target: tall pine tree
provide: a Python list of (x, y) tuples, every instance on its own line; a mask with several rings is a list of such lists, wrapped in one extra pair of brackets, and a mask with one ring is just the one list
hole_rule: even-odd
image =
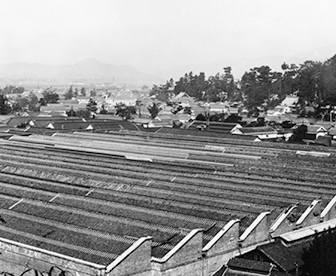
[(303, 275), (310, 276), (317, 276), (336, 275), (336, 229), (330, 229), (322, 234), (316, 234), (315, 238), (311, 244), (308, 249), (304, 250), (302, 258), (304, 262), (302, 269)]

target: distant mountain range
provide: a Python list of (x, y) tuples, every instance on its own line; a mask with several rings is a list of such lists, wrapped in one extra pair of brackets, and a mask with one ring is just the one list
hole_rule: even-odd
[(207, 78), (218, 73), (224, 74), (223, 67), (232, 66), (232, 73), (235, 79), (240, 79), (244, 73), (255, 67), (266, 65), (270, 66), (273, 71), (281, 71), (281, 64), (285, 63), (294, 63), (298, 65), (302, 63), (306, 60), (324, 61), (335, 54), (336, 45), (331, 46), (293, 55), (287, 57), (281, 56), (269, 56), (242, 58), (220, 57), (216, 61), (202, 62), (195, 61), (194, 63), (181, 65), (177, 64), (173, 64), (169, 66), (163, 64), (158, 68), (147, 69), (143, 68), (140, 70), (130, 66), (118, 66), (100, 62), (92, 58), (85, 59), (73, 64), (67, 65), (48, 65), (36, 63), (22, 63), (0, 64), (0, 86), (2, 80), (10, 80), (10, 84), (14, 84), (15, 80), (26, 81), (33, 83), (37, 80), (46, 82), (55, 81), (59, 83), (73, 83), (77, 82), (88, 83), (103, 83), (126, 84), (137, 86), (147, 85), (151, 87), (154, 84), (161, 85), (171, 78), (177, 81), (187, 73), (192, 71), (195, 75), (204, 72)]
[(34, 63), (22, 63), (0, 64), (0, 79), (50, 80), (58, 80), (70, 82), (80, 81), (93, 82), (113, 82), (117, 84), (150, 85), (156, 83), (160, 83), (164, 81), (162, 78), (141, 72), (141, 71), (130, 66), (117, 66), (115, 65), (102, 63), (94, 59), (85, 59), (70, 65), (49, 65)]

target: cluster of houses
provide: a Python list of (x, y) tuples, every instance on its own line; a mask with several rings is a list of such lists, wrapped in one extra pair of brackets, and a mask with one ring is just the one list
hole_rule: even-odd
[[(75, 130), (102, 131), (125, 129), (154, 131), (160, 128), (180, 128), (214, 132), (233, 135), (241, 135), (248, 139), (259, 141), (265, 140), (286, 141), (290, 139), (295, 129), (302, 125), (307, 125), (307, 132), (304, 139), (315, 142), (323, 137), (330, 137), (329, 141), (321, 143), (330, 146), (336, 138), (336, 126), (334, 121), (319, 121), (309, 118), (299, 118), (293, 113), (299, 98), (294, 95), (287, 96), (281, 103), (272, 110), (268, 110), (263, 116), (267, 125), (258, 126), (250, 122), (257, 118), (247, 118), (246, 111), (241, 103), (233, 102), (202, 103), (197, 101), (186, 93), (182, 92), (170, 99), (169, 103), (161, 102), (154, 97), (136, 94), (129, 91), (121, 91), (112, 96), (105, 93), (92, 97), (79, 96), (69, 100), (60, 99), (58, 103), (41, 106), (38, 114), (31, 115), (27, 112), (20, 115), (25, 118), (13, 119), (10, 123), (10, 127), (20, 127), (26, 131), (37, 132), (44, 129), (64, 131)], [(96, 120), (87, 120), (76, 117), (68, 117), (69, 111), (86, 110), (90, 99), (96, 102), (98, 107)], [(197, 121), (196, 118), (200, 113), (209, 116), (218, 114), (242, 116), (243, 121), (230, 122)], [(123, 121), (116, 114), (116, 105), (120, 103), (129, 106), (134, 106), (137, 114), (133, 114), (131, 119), (127, 122)], [(158, 112), (154, 117), (149, 110), (152, 105), (157, 105)], [(289, 122), (291, 127), (281, 127), (283, 122)], [(102, 109), (106, 110), (108, 114), (99, 114)]]
[(46, 115), (50, 115), (67, 116), (66, 113), (72, 110), (76, 112), (79, 110), (86, 110), (88, 102), (91, 100), (95, 101), (97, 104), (97, 109), (98, 107), (97, 113), (99, 113), (102, 109), (106, 109), (109, 113), (115, 113), (115, 106), (119, 103), (123, 103), (130, 106), (132, 105), (136, 105), (137, 98), (134, 94), (129, 91), (123, 91), (118, 93), (113, 96), (109, 97), (105, 93), (97, 96), (79, 96), (75, 98), (68, 100), (61, 100), (57, 103), (48, 104), (40, 107), (40, 112)]

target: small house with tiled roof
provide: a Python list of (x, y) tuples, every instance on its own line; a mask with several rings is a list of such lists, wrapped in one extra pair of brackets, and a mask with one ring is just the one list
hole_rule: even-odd
[(307, 134), (315, 134), (315, 135), (321, 132), (326, 133), (327, 131), (327, 130), (324, 126), (318, 125), (308, 125), (307, 128)]
[(222, 133), (226, 133), (227, 134), (232, 133), (236, 127), (241, 128), (241, 125), (236, 123), (219, 122), (209, 121), (200, 121), (196, 120), (187, 125), (187, 129), (206, 130), (210, 132)]
[(299, 100), (299, 97), (297, 96), (291, 95), (287, 95), (285, 99), (281, 102), (281, 106), (285, 106), (293, 108), (295, 107)]
[(88, 130), (92, 129), (92, 127), (89, 123), (81, 121), (82, 122), (77, 122), (59, 121), (55, 121), (57, 122), (52, 122), (47, 125), (46, 128), (52, 129), (55, 130), (76, 130), (83, 129)]
[(195, 102), (194, 98), (190, 96), (185, 92), (181, 92), (174, 97), (169, 101), (175, 103), (179, 103), (183, 105), (184, 106), (190, 106), (194, 104)]
[(231, 259), (228, 263), (228, 267), (239, 272), (252, 272), (252, 270), (259, 275), (270, 275), (269, 272), (271, 271), (275, 271), (283, 273), (288, 273), (285, 275), (298, 275), (299, 271), (303, 264), (302, 255), (304, 248), (309, 247), (309, 242), (305, 241), (295, 245), (289, 246), (279, 240), (272, 242), (258, 246), (253, 250), (246, 253), (238, 257)]
[[(315, 140), (318, 136), (323, 135), (329, 134), (326, 128), (320, 125), (306, 125), (307, 127), (307, 131), (305, 137), (305, 139), (311, 140)], [(293, 131), (301, 125), (296, 125), (291, 128)]]
[(240, 258), (232, 258), (234, 259), (230, 259), (227, 265), (227, 269), (225, 271), (222, 275), (225, 276), (237, 276), (243, 275), (248, 276), (267, 275), (271, 275), (269, 274), (272, 269), (276, 269), (274, 265), (270, 262), (267, 262), (252, 260)]
[(336, 122), (328, 121), (318, 121), (314, 124), (322, 126), (326, 129), (329, 130), (331, 128), (336, 126)]
[(333, 139), (336, 140), (336, 126), (334, 126), (328, 129), (328, 133), (331, 137), (332, 136)]
[(173, 123), (174, 119), (173, 120), (174, 114), (160, 114), (162, 115), (158, 115), (155, 119), (153, 119), (148, 123), (148, 127), (150, 128), (155, 127), (173, 127)]

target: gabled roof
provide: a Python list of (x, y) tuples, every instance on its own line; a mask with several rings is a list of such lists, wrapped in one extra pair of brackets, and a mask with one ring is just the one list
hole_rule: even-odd
[(234, 128), (241, 125), (237, 124), (239, 123), (220, 122), (208, 121), (210, 122), (204, 121), (200, 121), (196, 120), (189, 124), (187, 128), (190, 129), (199, 129), (200, 127), (205, 128), (202, 126), (207, 126), (207, 129), (208, 131), (225, 133), (230, 133), (230, 131)]
[(30, 126), (35, 127), (47, 127), (50, 123), (54, 124), (55, 123), (61, 123), (65, 122), (70, 123), (80, 123), (85, 122), (85, 119), (77, 117), (36, 117), (32, 119), (31, 119), (28, 121)]
[(72, 109), (76, 111), (76, 110), (81, 109), (86, 109), (87, 105), (88, 104), (82, 103), (73, 104), (71, 103), (65, 103), (63, 104), (49, 104), (46, 106), (41, 106), (40, 109), (41, 112), (53, 112), (58, 111), (56, 112), (64, 111), (68, 111)]
[(261, 141), (258, 137), (250, 135), (233, 135), (229, 133), (221, 133), (215, 132), (203, 131), (195, 129), (191, 129), (175, 128), (167, 129), (163, 128), (158, 131), (161, 134), (165, 134), (180, 135), (193, 137), (205, 137), (218, 138), (222, 138), (231, 139), (235, 141), (243, 140), (250, 141)]
[(1, 129), (0, 134), (0, 139), (7, 139), (12, 136), (15, 135), (7, 132), (3, 132)]
[(0, 118), (0, 123), (4, 123), (4, 124), (8, 122), (8, 121), (15, 116), (12, 115), (1, 115)]
[(156, 118), (153, 120), (158, 121), (168, 121), (173, 120), (174, 114), (170, 113), (171, 114), (167, 113), (165, 114), (158, 114)]
[(326, 128), (320, 125), (308, 125), (307, 128), (308, 126), (307, 131), (307, 133), (312, 133), (314, 134), (320, 132), (325, 132), (327, 131)]
[(98, 122), (96, 123), (91, 123), (92, 129), (96, 130), (97, 129), (113, 130), (117, 130), (122, 129), (121, 124), (120, 126), (119, 122)]
[(241, 271), (229, 268), (223, 273), (225, 274), (217, 274), (217, 272), (213, 275), (224, 276), (262, 276), (287, 276), (289, 275), (285, 272), (283, 272), (272, 270), (266, 273), (267, 272), (262, 272), (258, 273), (254, 272)]
[(18, 117), (14, 117), (10, 118), (7, 122), (7, 125), (11, 127), (16, 127), (24, 123), (27, 123), (29, 121), (29, 117), (25, 117), (17, 116)]
[(53, 120), (51, 118), (48, 120), (31, 120), (29, 121), (29, 125), (33, 127), (47, 127)]
[(227, 265), (229, 268), (234, 269), (253, 272), (262, 272), (267, 273), (270, 271), (271, 267), (271, 263), (267, 262), (257, 261), (247, 259), (239, 258), (232, 258), (234, 259), (230, 259)]
[(90, 124), (86, 122), (76, 122), (59, 121), (51, 123), (46, 127), (51, 128), (57, 130), (61, 130), (65, 129), (69, 130), (82, 129), (86, 129), (88, 128)]
[(211, 276), (223, 276), (225, 271), (226, 271), (227, 268), (224, 264), (219, 270), (215, 272), (216, 273)]
[[(307, 127), (307, 134), (316, 134), (320, 132), (327, 132), (327, 129), (324, 127), (320, 125), (306, 125)], [(292, 130), (293, 128), (293, 130), (299, 127), (301, 125), (296, 125), (291, 128)]]
[(185, 98), (192, 99), (192, 97), (191, 97), (185, 92), (180, 92), (180, 93), (172, 98), (171, 101), (178, 101), (182, 99), (180, 98)]
[(40, 112), (40, 114), (36, 116), (39, 117), (58, 117), (56, 116), (63, 117), (67, 117), (66, 111), (50, 111), (45, 112)]
[(329, 129), (336, 126), (336, 123), (335, 122), (323, 121), (318, 121), (317, 120), (316, 125), (324, 126), (323, 127), (328, 130)]
[(135, 125), (137, 124), (133, 124), (131, 121), (125, 120), (127, 121), (123, 120), (120, 120), (118, 124), (118, 125), (120, 128), (120, 130), (126, 130), (135, 131), (139, 131), (139, 128)]
[(170, 118), (167, 118), (159, 120), (155, 119), (150, 121), (148, 125), (150, 127), (172, 127), (172, 122), (174, 121)]
[(61, 122), (65, 121), (70, 122), (82, 122), (83, 120), (82, 118), (76, 117), (55, 116), (50, 116), (42, 117), (38, 116), (30, 117), (22, 117), (19, 116), (15, 117), (11, 117), (7, 123), (8, 126), (12, 127), (16, 127), (22, 124), (26, 124), (30, 123), (31, 126), (40, 127), (46, 127), (49, 123), (61, 121)]
[(328, 130), (329, 135), (331, 135), (336, 136), (336, 126), (333, 127)]
[(284, 271), (288, 272), (293, 271), (298, 267), (303, 266), (302, 255), (303, 249), (309, 245), (309, 242), (304, 242), (291, 247), (288, 247), (280, 241), (277, 241), (266, 244), (257, 247), (256, 250), (262, 253), (266, 256), (280, 268)]
[(256, 136), (266, 134), (276, 134), (277, 132), (275, 129), (269, 126), (263, 126), (259, 127), (249, 127), (237, 128), (231, 133), (233, 134), (252, 135)]
[(293, 106), (298, 102), (299, 98), (300, 97), (294, 96), (286, 96), (286, 97), (281, 103), (281, 105), (289, 106)]
[(137, 118), (133, 119), (133, 122), (137, 124), (148, 124), (151, 120), (152, 119), (142, 118)]

